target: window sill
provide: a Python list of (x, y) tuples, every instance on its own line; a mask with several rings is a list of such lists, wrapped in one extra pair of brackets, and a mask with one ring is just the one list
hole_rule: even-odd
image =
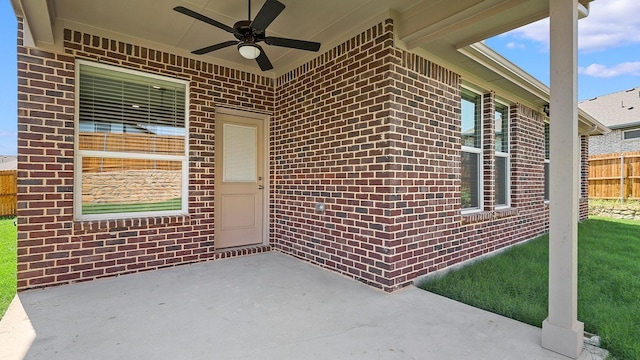
[(509, 207), (505, 207), (505, 208), (496, 209), (494, 212), (494, 218), (502, 218), (519, 215), (519, 213), (518, 209)]
[(518, 215), (519, 213), (517, 208), (505, 208), (497, 209), (494, 211), (483, 211), (471, 213), (462, 213), (462, 223), (463, 225), (505, 218)]
[(78, 220), (74, 221), (73, 226), (74, 234), (104, 231), (111, 231), (123, 229), (135, 229), (155, 227), (163, 227), (169, 225), (182, 225), (190, 220), (190, 215), (176, 215), (174, 216), (142, 217), (138, 218), (129, 218), (105, 220)]

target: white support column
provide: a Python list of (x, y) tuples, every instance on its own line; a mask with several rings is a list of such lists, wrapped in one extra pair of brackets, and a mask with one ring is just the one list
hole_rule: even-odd
[(583, 323), (577, 321), (577, 235), (579, 179), (579, 155), (577, 97), (577, 38), (578, 0), (549, 0), (550, 8), (550, 64), (551, 70), (550, 133), (550, 214), (549, 257), (549, 316), (542, 324), (542, 346), (548, 349), (576, 359), (583, 349)]

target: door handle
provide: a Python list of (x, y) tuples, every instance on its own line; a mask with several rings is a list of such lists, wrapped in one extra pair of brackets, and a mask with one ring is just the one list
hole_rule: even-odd
[(258, 189), (261, 190), (263, 189), (263, 185), (258, 185)]

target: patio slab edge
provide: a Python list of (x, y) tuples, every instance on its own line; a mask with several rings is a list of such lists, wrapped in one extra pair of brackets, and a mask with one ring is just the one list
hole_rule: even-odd
[(0, 321), (0, 349), (3, 349), (0, 353), (0, 360), (18, 360), (24, 358), (36, 337), (36, 333), (27, 314), (26, 313), (20, 300), (17, 293), (9, 306), (4, 316)]

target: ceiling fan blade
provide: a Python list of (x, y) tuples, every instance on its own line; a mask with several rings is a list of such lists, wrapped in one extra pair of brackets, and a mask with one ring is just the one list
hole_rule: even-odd
[(237, 31), (233, 28), (219, 22), (208, 17), (191, 10), (182, 6), (178, 6), (173, 9), (178, 12), (193, 18), (209, 24), (231, 33), (235, 34)]
[(259, 33), (264, 31), (273, 21), (284, 9), (285, 5), (276, 0), (267, 0), (258, 13), (252, 22), (250, 26), (254, 31)]
[(231, 40), (233, 41), (229, 41), (213, 45), (199, 49), (192, 51), (193, 54), (201, 55), (217, 50), (234, 45), (235, 45), (239, 44), (237, 40)]
[(256, 45), (260, 50), (260, 55), (256, 58), (256, 62), (257, 62), (262, 71), (265, 71), (273, 69), (273, 66), (262, 48)]
[(266, 37), (264, 41), (270, 45), (290, 48), (311, 51), (318, 51), (321, 45), (320, 43), (315, 42), (292, 39), (275, 37)]

